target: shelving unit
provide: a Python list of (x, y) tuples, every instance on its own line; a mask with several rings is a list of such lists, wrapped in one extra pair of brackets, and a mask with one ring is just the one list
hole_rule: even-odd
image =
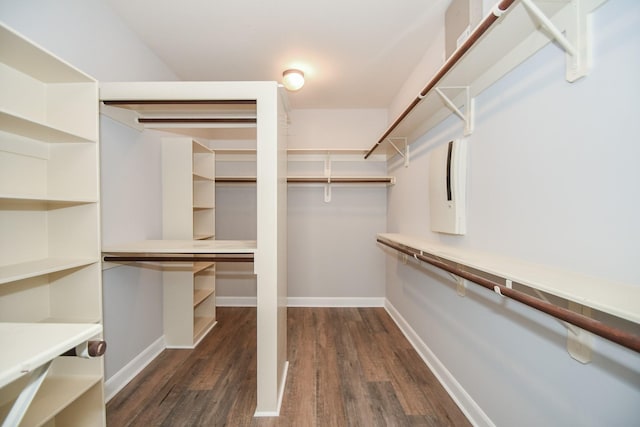
[[(278, 413), (278, 397), (282, 395), (286, 376), (286, 290), (286, 216), (286, 129), (285, 92), (274, 82), (234, 82), (154, 82), (104, 83), (100, 85), (101, 112), (127, 125), (140, 130), (151, 127), (194, 138), (202, 138), (207, 140), (254, 141), (258, 180), (256, 186), (257, 231), (256, 239), (259, 243), (220, 242), (216, 240), (192, 240), (193, 236), (177, 245), (176, 241), (134, 242), (129, 247), (137, 251), (148, 248), (145, 254), (105, 256), (105, 260), (117, 262), (139, 261), (169, 262), (162, 256), (177, 258), (196, 253), (202, 255), (189, 260), (219, 262), (221, 258), (238, 259), (242, 253), (241, 262), (253, 262), (258, 288), (258, 303), (256, 414), (261, 415)], [(189, 299), (193, 307), (193, 293)]]
[[(163, 207), (163, 240), (215, 240), (215, 153), (204, 145), (188, 137), (174, 137), (162, 139)], [(163, 266), (164, 306), (164, 332), (167, 346), (173, 348), (193, 348), (215, 326), (215, 263), (194, 263), (190, 262)]]
[[(23, 425), (40, 425), (48, 421), (60, 425), (105, 426), (102, 358), (56, 357), (85, 339), (100, 337), (102, 330), (99, 201), (98, 93), (97, 82), (4, 26), (0, 26), (0, 129), (0, 286), (0, 321), (13, 326), (0, 328), (0, 372), (10, 372), (12, 363), (5, 358), (15, 346), (28, 353), (17, 356), (23, 363), (30, 359), (39, 361), (20, 371), (21, 375), (0, 383), (0, 421), (9, 412), (13, 402), (28, 383), (25, 373), (52, 363), (42, 385), (25, 409)], [(16, 326), (23, 323), (25, 331), (18, 340), (9, 339)]]
[[(287, 156), (289, 165), (300, 162), (315, 163), (320, 163), (324, 164), (322, 175), (311, 175), (287, 176), (287, 183), (291, 185), (324, 185), (324, 198), (326, 202), (331, 202), (331, 190), (334, 185), (347, 186), (359, 186), (380, 185), (387, 186), (395, 184), (395, 176), (379, 176), (355, 174), (349, 175), (335, 175), (332, 171), (332, 162), (362, 162), (362, 157), (367, 150), (349, 149), (287, 149)], [(221, 161), (231, 161), (246, 162), (255, 157), (255, 150), (247, 149), (215, 149), (217, 157)], [(250, 184), (256, 182), (256, 176), (216, 176), (215, 180), (216, 184)], [(377, 156), (378, 161), (387, 161), (385, 156)]]
[(566, 77), (568, 81), (574, 81), (588, 74), (590, 62), (590, 40), (587, 21), (588, 15), (607, 0), (569, 0), (547, 1), (525, 0), (501, 0), (492, 11), (473, 31), (465, 42), (454, 52), (422, 90), (400, 114), (367, 153), (365, 159), (377, 151), (386, 153), (388, 159), (400, 153), (408, 163), (408, 146), (453, 113), (461, 119), (464, 135), (473, 133), (474, 117), (474, 98), (543, 47), (553, 41), (566, 53), (567, 68)]
[(607, 326), (590, 318), (547, 302), (543, 299), (530, 297), (512, 289), (513, 282), (535, 291), (540, 291), (602, 312), (640, 325), (640, 287), (629, 284), (612, 282), (576, 273), (486, 253), (445, 246), (412, 236), (392, 233), (382, 233), (377, 236), (378, 242), (419, 260), (424, 261), (464, 278), (468, 279), (497, 293), (517, 300), (580, 327), (640, 352), (640, 335), (634, 335)]

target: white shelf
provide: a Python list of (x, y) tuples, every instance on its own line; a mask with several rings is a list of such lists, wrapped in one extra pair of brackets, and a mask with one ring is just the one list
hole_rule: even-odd
[(75, 375), (63, 376), (49, 375), (44, 381), (26, 413), (21, 425), (28, 426), (37, 426), (42, 425), (50, 420), (94, 386), (101, 386), (101, 376), (85, 376)]
[(103, 253), (116, 254), (128, 253), (133, 254), (229, 254), (235, 253), (250, 254), (257, 252), (256, 241), (241, 240), (146, 240), (144, 241), (124, 243), (103, 248)]
[(36, 79), (44, 82), (53, 83), (94, 82), (92, 78), (45, 50), (35, 45), (9, 28), (0, 25), (0, 55), (2, 58), (2, 62), (13, 68), (31, 76)]
[(632, 322), (640, 324), (640, 287), (629, 284), (613, 282), (576, 273), (487, 253), (442, 246), (426, 240), (400, 234), (378, 234), (379, 238), (428, 254), (512, 281), (592, 308)]
[(7, 283), (57, 272), (85, 266), (98, 262), (100, 259), (80, 258), (46, 258), (27, 262), (4, 266), (0, 266), (0, 284)]
[(49, 125), (23, 117), (17, 114), (13, 114), (6, 111), (0, 111), (0, 128), (8, 132), (32, 139), (54, 143), (83, 142), (96, 142), (91, 139), (53, 127)]
[[(465, 128), (465, 133), (471, 133), (473, 125), (473, 108), (470, 101), (528, 58), (553, 40), (549, 32), (539, 30), (541, 26), (535, 15), (529, 11), (522, 1), (516, 1), (483, 33), (484, 23), (494, 19), (493, 10), (474, 30), (466, 42), (459, 47), (435, 74), (420, 93), (386, 131), (368, 153), (385, 153), (389, 159), (398, 153), (386, 140), (394, 138), (407, 139), (408, 145), (455, 112), (446, 103), (438, 90), (442, 92), (455, 107), (469, 119), (470, 125)], [(577, 33), (572, 27), (582, 16), (576, 16), (575, 4), (569, 0), (557, 0), (555, 1), (534, 1), (535, 5), (548, 20), (561, 32), (566, 30), (575, 38)], [(567, 79), (573, 81), (586, 73), (588, 48), (586, 44), (578, 47), (582, 50), (579, 56), (583, 62), (575, 68), (580, 70), (578, 75), (570, 76), (574, 70), (567, 68)], [(585, 0), (580, 3), (580, 11), (586, 15), (601, 5), (607, 0)], [(564, 58), (563, 48), (559, 46), (558, 51), (560, 58)], [(589, 39), (586, 34), (581, 34), (582, 42)], [(480, 37), (473, 43), (476, 33)]]
[(196, 307), (206, 299), (210, 296), (214, 294), (214, 290), (212, 289), (198, 289), (194, 290), (194, 299), (193, 306)]
[(216, 179), (208, 176), (205, 176), (194, 173), (193, 176), (194, 180), (210, 181), (214, 181)]
[(0, 206), (5, 203), (10, 203), (15, 206), (17, 205), (29, 209), (29, 208), (38, 209), (44, 206), (48, 209), (53, 209), (84, 204), (97, 203), (97, 200), (93, 199), (78, 199), (58, 197), (27, 195), (16, 195), (0, 194)]
[(61, 324), (39, 323), (0, 323), (0, 368), (0, 388), (21, 377), (48, 362), (68, 350), (102, 333), (102, 326), (98, 324)]

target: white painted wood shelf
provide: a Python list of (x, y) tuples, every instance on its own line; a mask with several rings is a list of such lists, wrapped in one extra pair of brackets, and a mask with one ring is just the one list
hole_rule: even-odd
[(244, 240), (208, 240), (204, 241), (184, 240), (143, 240), (145, 241), (128, 242), (105, 247), (102, 250), (103, 254), (135, 254), (139, 255), (172, 254), (252, 254), (257, 250), (256, 241)]
[(97, 258), (57, 258), (53, 257), (3, 266), (0, 266), (0, 284), (3, 284), (58, 272), (60, 272), (86, 266), (101, 261)]
[[(607, 0), (561, 0), (549, 1), (527, 0), (503, 0), (498, 2), (489, 15), (482, 21), (427, 83), (423, 89), (399, 115), (366, 154), (365, 159), (375, 152), (386, 154), (387, 158), (391, 158), (449, 116), (455, 114), (461, 118), (465, 136), (473, 132), (474, 110), (473, 99), (539, 50), (553, 41), (557, 42), (559, 55), (567, 57), (567, 80), (573, 81), (587, 74), (589, 65), (589, 41), (587, 15)], [(399, 151), (388, 141), (401, 146)]]
[(100, 335), (102, 331), (102, 326), (98, 324), (61, 324), (39, 323), (9, 323), (1, 322), (0, 327), (0, 372), (0, 388), (5, 386), (59, 356), (66, 351), (92, 338)]
[(577, 273), (492, 254), (445, 246), (422, 239), (406, 235), (385, 233), (378, 235), (378, 239), (391, 242), (426, 255), (430, 255), (508, 280), (595, 309), (640, 325), (640, 286), (630, 284), (607, 281), (606, 279), (596, 278)]

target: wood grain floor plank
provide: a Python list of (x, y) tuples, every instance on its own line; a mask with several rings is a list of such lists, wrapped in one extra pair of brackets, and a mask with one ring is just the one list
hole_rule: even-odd
[(280, 417), (255, 418), (256, 396), (256, 308), (224, 308), (218, 308), (218, 324), (195, 350), (166, 350), (107, 404), (107, 426), (208, 426), (276, 427), (409, 426), (462, 426), (470, 424), (407, 341), (384, 309), (372, 308), (288, 308), (288, 346), (289, 370)]

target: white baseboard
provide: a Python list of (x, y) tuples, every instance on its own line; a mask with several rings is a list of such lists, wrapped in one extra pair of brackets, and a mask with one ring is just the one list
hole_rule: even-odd
[(234, 297), (216, 296), (216, 306), (221, 307), (257, 307), (257, 297)]
[(105, 403), (107, 403), (153, 360), (166, 348), (164, 335), (162, 336), (144, 350), (105, 382)]
[(418, 335), (409, 324), (400, 314), (390, 302), (391, 301), (385, 300), (385, 308), (394, 321), (417, 352), (455, 402), (474, 426), (491, 427), (495, 427), (495, 425), (455, 378)]
[(290, 297), (287, 299), (288, 307), (384, 307), (385, 303), (385, 298), (367, 297)]
[[(385, 297), (287, 297), (287, 307), (385, 307)], [(216, 296), (216, 305), (220, 307), (257, 307), (257, 297), (226, 297)]]
[(281, 378), (280, 387), (278, 394), (277, 408), (276, 411), (257, 411), (254, 413), (254, 417), (278, 417), (280, 412), (281, 407), (284, 395), (286, 381), (288, 372), (289, 362), (285, 360), (285, 365), (282, 374)]

